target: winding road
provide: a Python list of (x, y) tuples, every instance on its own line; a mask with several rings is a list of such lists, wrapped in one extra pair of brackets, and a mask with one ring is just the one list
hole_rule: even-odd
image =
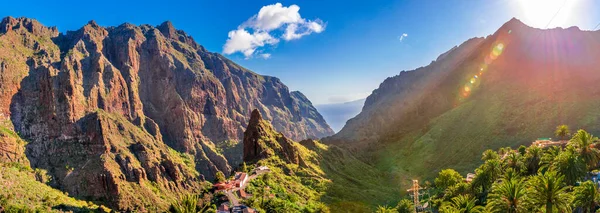
[(239, 187), (235, 187), (231, 189), (227, 190), (223, 190), (228, 199), (233, 206), (237, 206), (240, 205), (240, 200), (235, 194), (235, 192), (246, 188), (247, 184), (248, 183), (262, 174), (267, 173), (270, 171), (268, 170), (263, 170), (259, 171), (255, 171), (255, 174), (249, 176), (247, 181)]

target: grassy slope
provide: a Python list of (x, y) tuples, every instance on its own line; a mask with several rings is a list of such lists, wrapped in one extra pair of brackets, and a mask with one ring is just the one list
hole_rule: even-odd
[[(109, 211), (109, 209), (84, 201), (78, 200), (67, 195), (62, 192), (36, 180), (36, 176), (40, 179), (47, 179), (43, 170), (32, 170), (29, 166), (18, 163), (0, 162), (0, 205), (8, 212), (20, 210), (25, 211), (55, 212), (66, 211), (80, 211), (103, 210)], [(15, 137), (19, 141), (23, 141), (17, 134), (10, 129), (0, 125), (0, 131), (11, 137)], [(19, 145), (25, 145), (24, 143)]]
[[(263, 189), (268, 186), (270, 190), (265, 192), (265, 196), (272, 194), (277, 202), (284, 201), (288, 202), (288, 206), (295, 211), (314, 211), (314, 207), (321, 205), (319, 198), (330, 181), (324, 177), (324, 172), (319, 168), (316, 153), (308, 149), (297, 143), (294, 143), (300, 155), (305, 161), (307, 166), (301, 166), (292, 163), (288, 163), (276, 155), (258, 161), (256, 165), (264, 165), (269, 167), (271, 172), (259, 176), (248, 184), (246, 191), (251, 194), (253, 194), (253, 198), (245, 202), (255, 208), (260, 209), (262, 200), (260, 198)], [(268, 211), (270, 209), (262, 209)]]
[(107, 208), (98, 206), (90, 202), (83, 201), (70, 197), (62, 192), (36, 180), (34, 171), (27, 167), (16, 164), (0, 164), (0, 186), (3, 190), (0, 190), (0, 206), (2, 206), (8, 211), (15, 210), (38, 211), (43, 212), (80, 211), (102, 210), (110, 211)]
[(311, 211), (323, 203), (327, 204), (331, 212), (371, 212), (376, 205), (393, 205), (399, 198), (398, 187), (390, 187), (384, 182), (390, 182), (390, 175), (382, 172), (356, 158), (349, 152), (335, 146), (328, 146), (318, 143), (316, 148), (310, 150), (296, 143), (303, 158), (307, 160), (307, 167), (302, 167), (295, 164), (286, 163), (277, 156), (259, 161), (258, 165), (267, 165), (273, 171), (259, 177), (250, 183), (246, 191), (251, 194), (257, 194), (261, 188), (269, 186), (276, 199), (292, 200), (294, 209)]
[[(566, 99), (556, 100), (542, 99), (536, 94), (515, 96), (513, 90), (506, 88), (489, 88), (488, 92), (483, 90), (480, 96), (475, 96), (453, 109), (432, 120), (426, 128), (415, 131), (398, 140), (385, 143), (386, 148), (374, 154), (379, 160), (377, 166), (381, 170), (393, 173), (396, 177), (396, 182), (407, 188), (411, 178), (430, 179), (443, 168), (453, 168), (460, 172), (464, 175), (472, 170), (480, 163), (477, 159), (484, 150), (510, 146), (514, 148), (520, 145), (528, 145), (538, 137), (552, 137), (554, 128), (560, 124), (567, 124), (574, 128), (583, 128), (593, 130), (600, 129), (597, 121), (600, 117), (596, 110), (600, 105), (600, 101), (590, 99), (574, 101)], [(578, 94), (566, 95), (573, 97)]]
[(382, 172), (376, 168), (358, 159), (349, 152), (335, 146), (330, 146), (326, 149), (322, 149), (318, 151), (322, 158), (320, 164), (328, 179), (332, 181), (321, 199), (328, 204), (333, 212), (346, 212), (350, 210), (353, 212), (371, 212), (373, 207), (380, 205), (393, 205), (400, 197), (400, 188), (391, 184), (392, 180), (389, 173)]

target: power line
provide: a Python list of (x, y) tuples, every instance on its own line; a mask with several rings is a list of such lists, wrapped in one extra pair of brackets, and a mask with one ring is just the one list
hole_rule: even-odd
[(595, 31), (594, 30), (598, 29), (598, 28), (600, 25), (600, 23), (599, 23), (591, 30)]
[(560, 12), (565, 5), (567, 1), (568, 0), (564, 0), (562, 5), (557, 11), (548, 23), (545, 28), (548, 28), (549, 26), (556, 17)]

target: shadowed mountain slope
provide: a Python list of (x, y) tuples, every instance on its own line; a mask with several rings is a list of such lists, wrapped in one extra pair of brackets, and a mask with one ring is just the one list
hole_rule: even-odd
[(600, 87), (595, 86), (600, 78), (600, 31), (582, 31), (577, 28), (540, 30), (525, 25), (517, 19), (512, 19), (501, 27), (496, 33), (485, 38), (473, 38), (443, 54), (429, 65), (412, 71), (405, 71), (396, 76), (387, 79), (368, 97), (361, 113), (350, 121), (337, 135), (324, 139), (324, 143), (335, 144), (354, 150), (364, 160), (371, 162), (381, 170), (395, 174), (395, 181), (389, 184), (407, 183), (412, 178), (429, 178), (442, 168), (454, 168), (463, 173), (470, 171), (477, 165), (480, 153), (487, 149), (528, 144), (539, 137), (552, 137), (554, 128), (560, 124), (591, 130), (595, 134), (600, 133)]

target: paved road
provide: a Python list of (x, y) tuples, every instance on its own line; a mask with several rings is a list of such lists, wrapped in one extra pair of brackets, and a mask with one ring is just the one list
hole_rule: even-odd
[(228, 199), (233, 206), (238, 206), (239, 204), (239, 199), (232, 193), (235, 191), (231, 190), (227, 190), (226, 189), (225, 194), (228, 198)]
[(245, 189), (247, 185), (247, 183), (251, 181), (260, 175), (266, 173), (270, 172), (268, 171), (258, 171), (257, 173), (249, 176), (248, 181), (245, 181), (247, 182), (239, 187), (240, 188), (235, 187), (231, 189), (227, 190), (224, 191), (225, 194), (230, 202), (233, 206), (237, 206), (240, 204), (240, 200), (239, 199), (234, 193), (242, 189)]

